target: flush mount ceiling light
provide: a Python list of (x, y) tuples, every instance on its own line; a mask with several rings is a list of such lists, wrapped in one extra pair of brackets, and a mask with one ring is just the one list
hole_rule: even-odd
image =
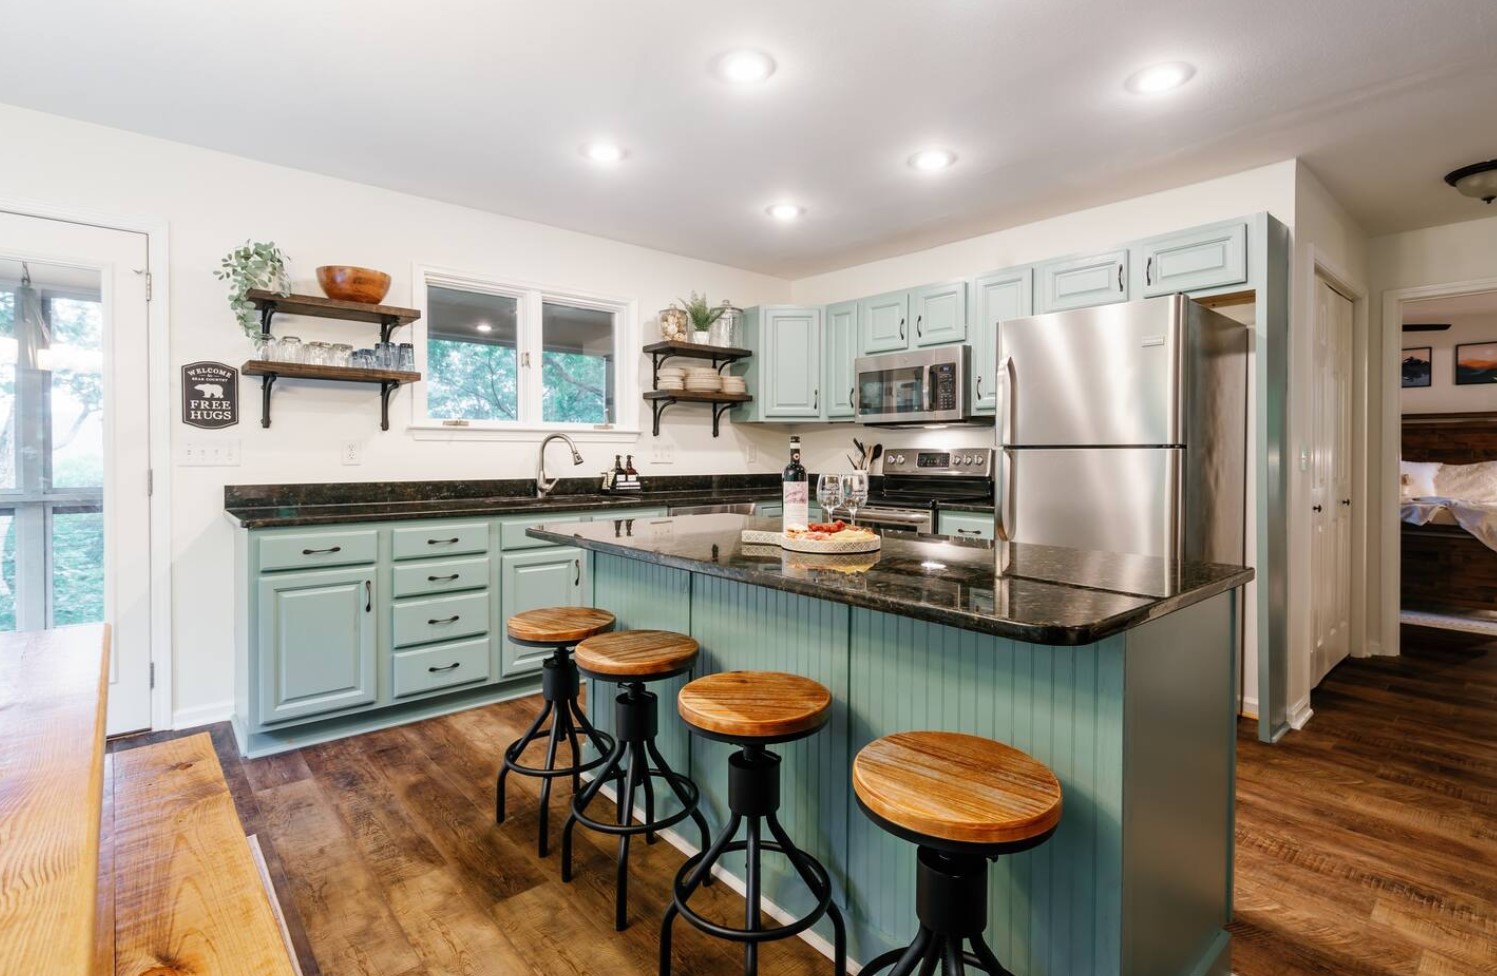
[(917, 171), (932, 172), (948, 168), (956, 162), (957, 158), (956, 154), (950, 150), (940, 149), (927, 149), (914, 153), (907, 161), (909, 166)]
[(745, 49), (727, 52), (714, 60), (713, 69), (718, 76), (729, 83), (740, 85), (756, 84), (767, 80), (774, 72), (776, 68), (775, 61), (763, 52)]
[(599, 141), (586, 144), (581, 148), (584, 156), (594, 162), (601, 164), (612, 164), (621, 161), (625, 154), (621, 147), (613, 143)]
[(1444, 177), (1445, 181), (1464, 195), (1481, 200), (1490, 205), (1497, 197), (1497, 159), (1469, 165), (1453, 171)]
[(480, 322), (475, 327), (476, 331), (483, 333), (488, 333), (492, 331), (492, 325), (486, 322)]
[(1125, 87), (1130, 92), (1143, 95), (1160, 93), (1172, 90), (1183, 85), (1193, 77), (1196, 68), (1186, 62), (1170, 62), (1154, 65), (1137, 71), (1126, 80)]
[(803, 207), (793, 203), (783, 202), (766, 207), (766, 213), (774, 219), (787, 222), (797, 219), (805, 212)]

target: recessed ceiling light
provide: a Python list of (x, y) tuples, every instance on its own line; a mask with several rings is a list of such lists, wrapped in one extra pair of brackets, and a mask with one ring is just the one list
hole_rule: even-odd
[(929, 172), (941, 170), (952, 166), (957, 158), (956, 154), (950, 150), (940, 149), (927, 149), (914, 153), (908, 160), (908, 164), (916, 170)]
[(475, 327), (476, 331), (483, 333), (488, 333), (492, 331), (492, 325), (486, 322), (480, 322)]
[(804, 208), (794, 203), (783, 202), (769, 206), (766, 210), (769, 216), (781, 221), (791, 221), (801, 216), (804, 212)]
[(619, 162), (625, 156), (622, 148), (615, 144), (607, 142), (593, 142), (582, 146), (582, 152), (588, 159), (601, 164), (610, 164)]
[(1196, 68), (1186, 62), (1169, 62), (1148, 67), (1137, 71), (1126, 80), (1125, 89), (1136, 94), (1153, 94), (1160, 93), (1180, 87), (1193, 77)]
[(754, 50), (736, 50), (719, 56), (715, 61), (715, 71), (724, 80), (734, 84), (754, 84), (765, 81), (774, 73), (776, 66), (774, 60), (762, 52)]

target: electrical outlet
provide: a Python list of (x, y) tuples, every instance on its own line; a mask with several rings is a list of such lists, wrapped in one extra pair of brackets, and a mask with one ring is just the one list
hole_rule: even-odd
[(757, 461), (758, 453), (756, 444), (750, 440), (745, 440), (743, 443), (743, 455), (745, 462), (752, 464)]
[(345, 442), (342, 446), (340, 453), (341, 463), (345, 465), (358, 465), (362, 464), (362, 444), (359, 442)]
[(204, 441), (185, 441), (182, 445), (179, 463), (184, 466), (238, 466), (240, 462), (240, 441), (236, 439), (215, 439)]
[(668, 465), (674, 463), (675, 458), (673, 445), (657, 443), (652, 450), (651, 460), (653, 464)]

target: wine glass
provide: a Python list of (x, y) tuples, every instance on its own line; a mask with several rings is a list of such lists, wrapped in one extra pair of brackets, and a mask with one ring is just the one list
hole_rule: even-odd
[(822, 521), (832, 521), (835, 517), (835, 510), (841, 506), (843, 500), (840, 475), (823, 474), (818, 477), (817, 490), (817, 498), (822, 510)]
[(869, 491), (868, 473), (861, 471), (857, 471), (840, 475), (839, 480), (843, 504), (849, 509), (851, 521), (855, 524), (857, 510), (867, 503)]

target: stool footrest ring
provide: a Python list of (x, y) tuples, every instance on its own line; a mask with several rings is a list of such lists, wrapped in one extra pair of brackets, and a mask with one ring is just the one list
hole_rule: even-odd
[[(679, 811), (666, 817), (654, 820), (621, 824), (599, 821), (589, 817), (574, 800), (572, 818), (585, 827), (599, 832), (617, 836), (653, 833), (673, 826), (685, 820), (698, 810), (700, 802), (700, 793), (695, 783), (684, 775), (670, 771), (650, 769), (646, 775), (665, 780), (688, 793), (688, 800)], [(621, 775), (609, 779), (622, 779)]]
[[(781, 853), (811, 873), (817, 883), (811, 894), (818, 896), (817, 904), (805, 915), (793, 922), (771, 928), (751, 930), (723, 926), (696, 913), (686, 902), (686, 883), (707, 852), (700, 852), (688, 858), (678, 873), (673, 885), (673, 900), (675, 909), (696, 928), (723, 939), (745, 943), (759, 943), (782, 940), (799, 934), (809, 929), (826, 914), (831, 905), (832, 891), (829, 875), (819, 861), (799, 851), (787, 851), (780, 843), (762, 840), (758, 845), (761, 850)], [(746, 840), (729, 842), (720, 849), (720, 855), (747, 851), (749, 845)]]
[[(600, 740), (607, 745), (602, 755), (585, 763), (547, 768), (521, 764), (512, 753), (518, 743), (506, 750), (503, 762), (504, 767), (515, 773), (540, 778), (548, 778), (571, 775), (590, 771), (599, 767), (606, 761), (615, 744), (613, 739), (607, 732), (595, 731), (589, 738)], [(550, 735), (550, 729), (538, 732), (533, 741), (538, 741)]]

